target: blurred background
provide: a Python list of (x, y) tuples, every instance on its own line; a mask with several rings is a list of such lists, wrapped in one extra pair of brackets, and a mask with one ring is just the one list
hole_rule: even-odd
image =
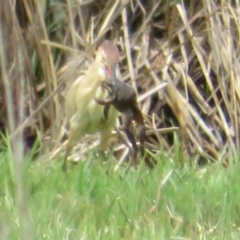
[[(240, 93), (240, 70), (239, 66), (240, 44), (240, 3), (236, 0), (201, 0), (197, 1), (181, 0), (97, 0), (6, 0), (1, 1), (0, 14), (0, 150), (2, 160), (13, 159), (5, 173), (13, 178), (6, 183), (2, 175), (1, 184), (11, 193), (15, 189), (14, 197), (19, 214), (19, 221), (23, 231), (23, 239), (32, 239), (27, 237), (32, 235), (31, 220), (27, 203), (29, 191), (25, 179), (24, 159), (27, 153), (32, 152), (31, 159), (43, 159), (47, 161), (58, 157), (63, 151), (67, 133), (64, 109), (64, 95), (67, 88), (78, 76), (84, 72), (93, 58), (96, 47), (103, 39), (112, 39), (117, 45), (121, 55), (120, 69), (122, 81), (127, 82), (137, 91), (139, 105), (144, 115), (147, 131), (146, 149), (154, 156), (160, 152), (166, 152), (169, 159), (179, 160), (183, 163), (188, 162), (203, 164), (210, 162), (220, 162), (224, 167), (228, 166), (230, 160), (238, 156), (240, 144), (240, 107), (239, 103)], [(9, 217), (8, 212), (0, 216), (0, 229), (3, 235), (6, 231), (4, 221)], [(11, 209), (13, 205), (8, 200), (5, 204)], [(94, 139), (89, 139), (82, 146), (88, 145)], [(59, 176), (54, 179), (53, 190), (57, 181)], [(121, 143), (117, 140), (115, 144), (116, 149)], [(0, 196), (10, 196), (0, 191)]]

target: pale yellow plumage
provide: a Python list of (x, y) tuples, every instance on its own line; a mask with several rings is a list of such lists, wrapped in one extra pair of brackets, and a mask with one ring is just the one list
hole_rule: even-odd
[[(112, 128), (114, 127), (118, 113), (111, 105), (106, 115), (106, 106), (99, 105), (93, 98), (99, 98), (106, 99), (108, 96), (108, 91), (100, 86), (101, 81), (107, 79), (105, 68), (115, 60), (114, 58), (108, 59), (109, 58), (103, 48), (100, 47), (96, 53), (96, 57), (85, 74), (77, 79), (69, 89), (66, 95), (65, 103), (66, 115), (68, 119), (70, 127), (70, 131), (69, 138), (64, 161), (63, 165), (63, 169), (67, 168), (66, 167), (66, 160), (68, 155), (72, 149), (81, 138), (86, 134), (90, 134), (100, 132), (101, 136), (99, 147), (102, 151), (106, 149), (108, 141), (111, 135)], [(118, 55), (118, 52), (114, 53)], [(115, 58), (118, 60), (118, 57)]]

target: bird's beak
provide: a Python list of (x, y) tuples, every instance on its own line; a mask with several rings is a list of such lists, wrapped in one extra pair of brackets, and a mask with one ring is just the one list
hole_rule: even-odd
[(105, 65), (105, 73), (107, 77), (108, 78), (112, 78), (112, 74), (111, 69), (108, 65)]
[(108, 78), (112, 79), (116, 78), (116, 72), (117, 64), (113, 63), (109, 64), (105, 66), (105, 71)]

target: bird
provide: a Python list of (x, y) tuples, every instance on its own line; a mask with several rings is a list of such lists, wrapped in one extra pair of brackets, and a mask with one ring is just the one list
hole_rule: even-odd
[(82, 137), (86, 134), (92, 134), (100, 131), (100, 137), (99, 150), (103, 152), (106, 150), (111, 134), (113, 127), (115, 126), (118, 115), (118, 111), (111, 105), (102, 105), (96, 102), (94, 98), (107, 98), (110, 92), (100, 83), (113, 75), (116, 75), (116, 68), (120, 60), (120, 56), (117, 46), (110, 40), (104, 40), (97, 49), (94, 60), (90, 65), (85, 74), (76, 79), (70, 87), (65, 98), (65, 108), (66, 116), (70, 126), (69, 135), (64, 158), (62, 166), (62, 170), (65, 171), (67, 167), (67, 159), (73, 148)]

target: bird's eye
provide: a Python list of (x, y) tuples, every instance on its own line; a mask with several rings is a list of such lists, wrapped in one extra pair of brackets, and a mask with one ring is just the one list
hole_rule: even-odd
[(106, 57), (104, 53), (102, 55), (102, 62), (103, 64), (107, 64), (108, 62)]

